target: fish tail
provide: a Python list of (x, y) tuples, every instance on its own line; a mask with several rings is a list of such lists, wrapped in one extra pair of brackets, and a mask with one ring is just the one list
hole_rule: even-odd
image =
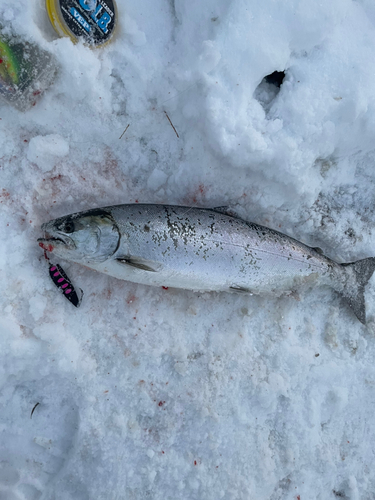
[(365, 298), (364, 295), (365, 287), (370, 279), (375, 269), (375, 257), (368, 258), (352, 263), (342, 264), (342, 267), (345, 268), (346, 279), (344, 287), (339, 292), (361, 323), (366, 324)]

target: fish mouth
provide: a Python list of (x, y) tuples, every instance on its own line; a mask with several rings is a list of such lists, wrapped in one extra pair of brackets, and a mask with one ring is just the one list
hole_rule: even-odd
[(75, 246), (72, 240), (64, 235), (53, 236), (49, 233), (46, 230), (43, 238), (38, 238), (37, 241), (39, 244), (39, 246), (45, 250), (52, 251), (56, 247), (65, 247), (71, 249), (75, 247)]
[(46, 237), (44, 238), (38, 238), (37, 241), (40, 242), (50, 242), (48, 243), (55, 242), (62, 242), (63, 244), (67, 244), (66, 243), (63, 239), (56, 237)]

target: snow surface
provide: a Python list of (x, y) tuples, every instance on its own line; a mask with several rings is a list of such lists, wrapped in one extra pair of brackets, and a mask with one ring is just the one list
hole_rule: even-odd
[[(42, 0), (0, 0), (0, 18), (19, 34), (54, 54), (60, 68), (56, 81), (32, 109), (24, 113), (0, 104), (0, 282), (0, 500), (120, 500), (127, 499), (248, 500), (373, 499), (375, 495), (375, 280), (370, 281), (366, 294), (368, 325), (364, 328), (331, 289), (314, 289), (295, 300), (157, 289), (116, 280), (73, 264), (59, 262), (85, 294), (81, 308), (76, 309), (61, 296), (49, 278), (47, 267), (36, 239), (41, 236), (40, 225), (52, 218), (93, 207), (138, 201), (212, 207), (230, 204), (244, 218), (278, 229), (310, 245), (321, 247), (327, 255), (342, 263), (374, 255), (375, 70), (375, 6), (371, 0), (318, 2), (303, 0), (190, 0), (118, 1), (119, 27), (115, 41), (97, 52), (67, 39), (57, 39), (48, 21)], [(285, 70), (286, 76), (280, 90), (262, 80), (267, 74)]]

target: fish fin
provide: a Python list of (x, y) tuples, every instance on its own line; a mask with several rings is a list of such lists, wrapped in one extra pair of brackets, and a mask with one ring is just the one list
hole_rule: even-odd
[(148, 261), (145, 259), (129, 256), (118, 258), (116, 259), (119, 263), (124, 264), (142, 270), (152, 272), (157, 272), (156, 266), (154, 262)]
[(319, 254), (323, 255), (323, 250), (319, 247), (311, 247), (313, 250)]
[(218, 206), (220, 207), (215, 207), (210, 210), (212, 210), (216, 212), (234, 217), (239, 218), (237, 213), (232, 209), (228, 206)]
[(355, 263), (342, 264), (343, 267), (347, 268), (347, 274), (348, 278), (345, 284), (344, 289), (339, 291), (339, 292), (343, 297), (361, 323), (366, 324), (365, 298), (364, 295), (365, 287), (370, 279), (375, 269), (375, 258), (373, 257), (353, 262)]
[(245, 287), (234, 285), (233, 285), (229, 287), (230, 291), (240, 293), (245, 293), (250, 295), (254, 295), (253, 294), (250, 289), (249, 289)]

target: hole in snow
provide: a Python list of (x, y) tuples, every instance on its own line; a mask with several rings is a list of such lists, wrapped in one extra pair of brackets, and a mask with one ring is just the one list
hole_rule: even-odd
[(264, 79), (267, 83), (275, 86), (279, 88), (280, 88), (286, 75), (284, 71), (278, 72), (280, 71), (275, 71), (271, 74), (266, 76)]
[(276, 97), (280, 91), (280, 88), (286, 75), (285, 71), (275, 71), (270, 74), (265, 76), (254, 92), (254, 98), (257, 99), (264, 109), (267, 114), (269, 112), (273, 102)]

